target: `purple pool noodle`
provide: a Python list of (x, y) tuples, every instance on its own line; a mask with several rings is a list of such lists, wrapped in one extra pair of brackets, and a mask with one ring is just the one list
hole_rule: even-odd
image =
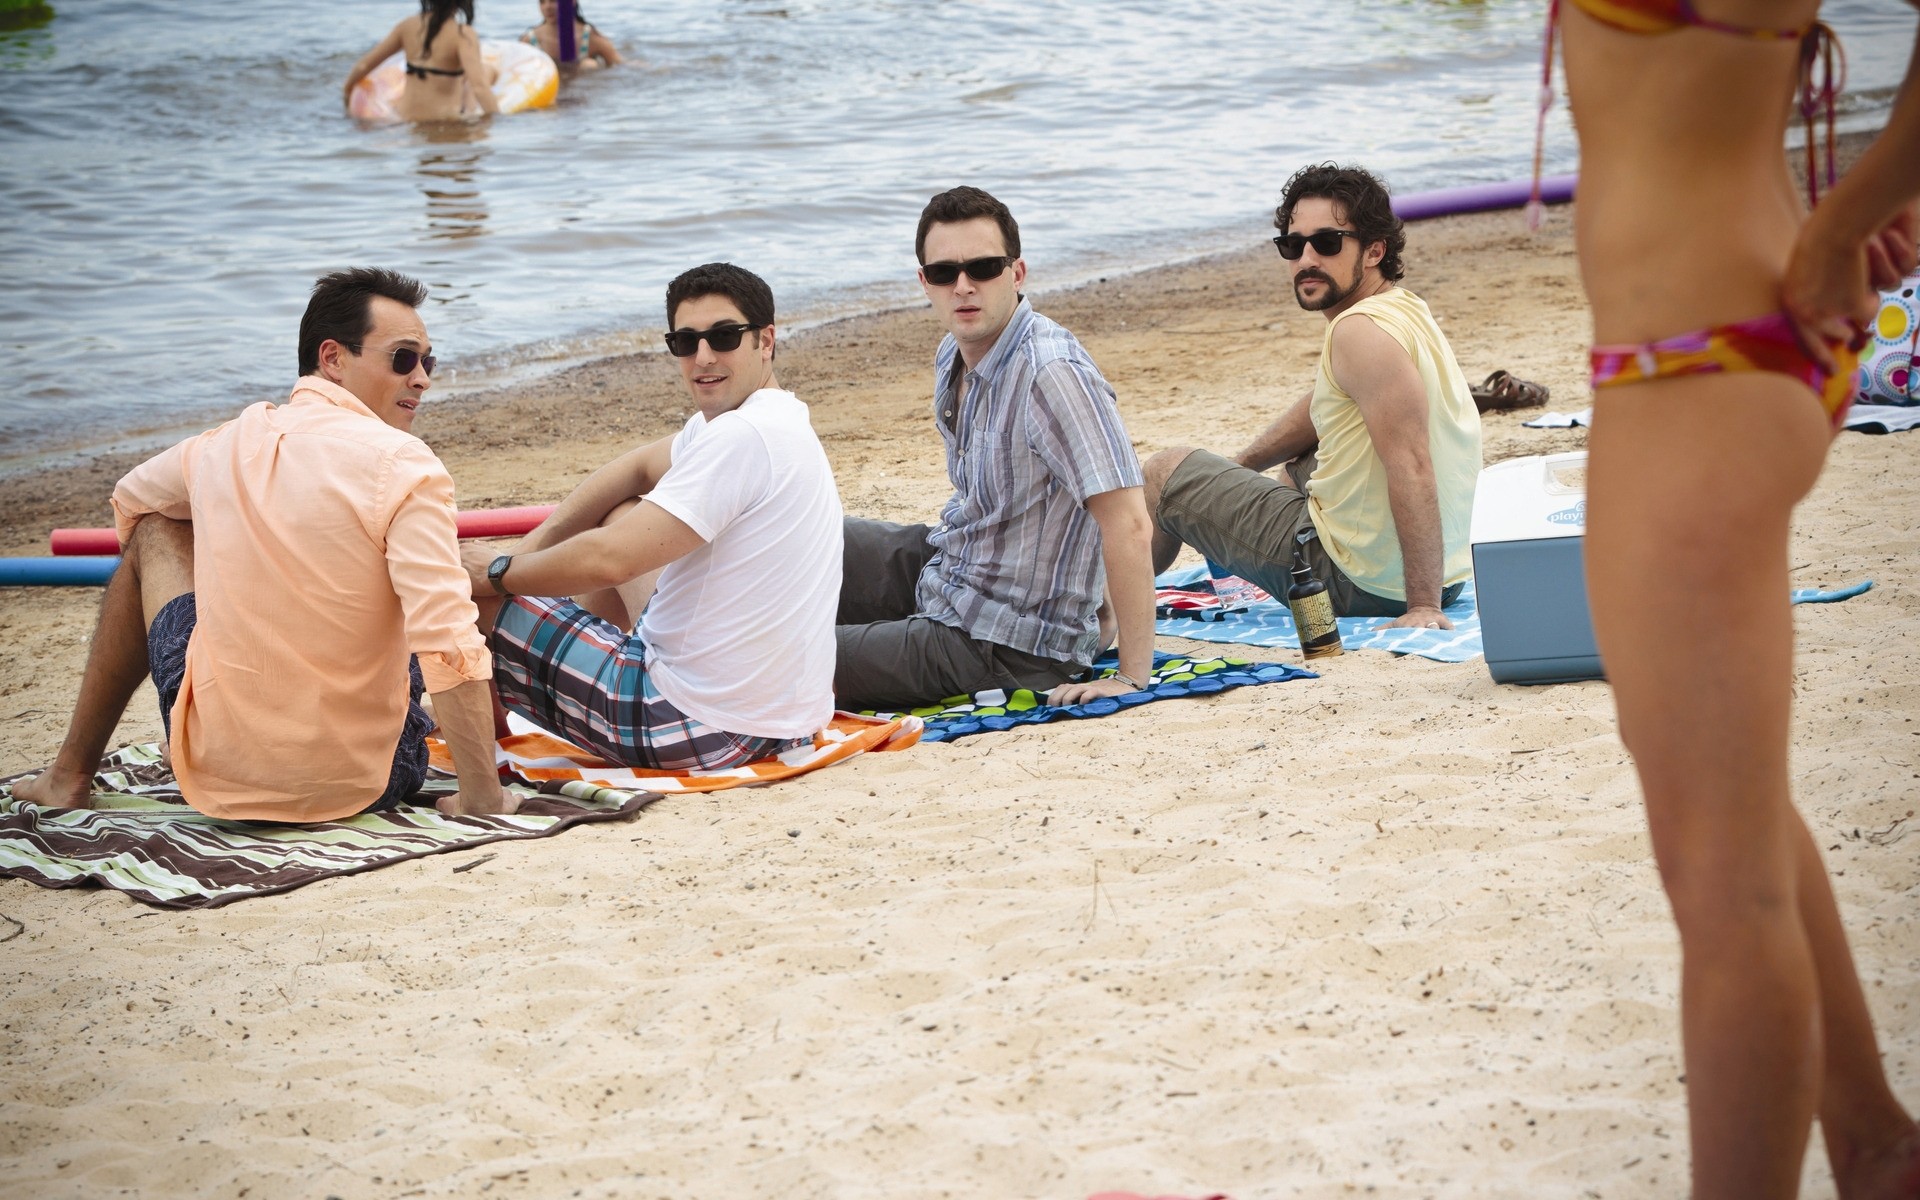
[[(1417, 220), (1449, 215), (1524, 206), (1531, 196), (1531, 180), (1513, 180), (1408, 194), (1393, 198), (1393, 210), (1403, 220)], [(1543, 202), (1563, 203), (1573, 199), (1577, 174), (1546, 176), (1541, 182)]]
[(556, 20), (558, 37), (558, 45), (561, 63), (575, 63), (579, 57), (576, 41), (576, 0), (559, 0)]
[(112, 556), (67, 556), (63, 557), (34, 557), (0, 558), (0, 587), (13, 586), (100, 586), (105, 584), (118, 566), (119, 558)]

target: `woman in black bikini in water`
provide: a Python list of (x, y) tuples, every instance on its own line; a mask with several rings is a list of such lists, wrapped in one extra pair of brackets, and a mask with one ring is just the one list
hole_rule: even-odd
[(348, 101), (356, 84), (396, 51), (405, 51), (407, 83), (396, 105), (397, 116), (410, 121), (431, 121), (457, 119), (479, 113), (496, 114), (499, 106), (492, 92), (492, 72), (483, 64), (479, 40), (472, 28), (474, 0), (421, 0), (420, 12), (399, 22), (377, 45), (356, 63), (343, 85), (343, 103)]

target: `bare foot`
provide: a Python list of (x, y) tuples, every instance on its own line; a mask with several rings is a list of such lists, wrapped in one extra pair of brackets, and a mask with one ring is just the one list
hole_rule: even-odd
[(12, 793), (16, 800), (50, 808), (86, 808), (90, 806), (92, 778), (90, 774), (83, 776), (64, 775), (56, 768), (50, 768), (40, 774), (15, 784)]
[(1904, 1136), (1876, 1151), (1861, 1153), (1843, 1167), (1836, 1164), (1835, 1171), (1838, 1195), (1845, 1200), (1920, 1200), (1920, 1127), (1911, 1127)]
[(436, 809), (444, 815), (480, 815), (511, 814), (517, 812), (521, 801), (519, 796), (505, 788), (499, 788), (494, 794), (487, 796), (475, 796), (464, 790), (451, 796), (443, 797), (436, 802)]

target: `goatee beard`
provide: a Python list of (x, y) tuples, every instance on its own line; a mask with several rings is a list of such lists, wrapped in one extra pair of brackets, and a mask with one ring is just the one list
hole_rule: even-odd
[[(1323, 273), (1317, 272), (1310, 275), (1302, 275), (1294, 280), (1294, 289), (1297, 302), (1303, 310), (1311, 312), (1323, 311), (1339, 305), (1357, 289), (1361, 281), (1357, 276), (1345, 289), (1339, 286), (1331, 277)], [(1314, 279), (1324, 284), (1325, 291), (1318, 299), (1309, 300), (1300, 293), (1301, 283)]]

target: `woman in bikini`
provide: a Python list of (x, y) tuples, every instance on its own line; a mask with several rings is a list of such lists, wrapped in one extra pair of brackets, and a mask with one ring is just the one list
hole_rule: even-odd
[(1567, 0), (1561, 24), (1569, 92), (1582, 152), (1575, 236), (1596, 335), (1587, 566), (1594, 627), (1616, 698), (1621, 735), (1639, 770), (1658, 865), (1680, 932), (1683, 964), (1681, 1022), (1697, 1200), (1794, 1196), (1812, 1118), (1817, 1114), (1841, 1197), (1920, 1197), (1920, 1132), (1889, 1088), (1825, 867), (1789, 796), (1788, 745), (1793, 672), (1787, 548), (1791, 510), (1815, 482), (1850, 391), (1856, 326), (1873, 315), (1874, 286), (1890, 286), (1914, 260), (1912, 201), (1920, 187), (1920, 71), (1911, 68), (1885, 132), (1808, 216), (1781, 154), (1797, 79), (1832, 48), (1816, 24), (1817, 0)]
[[(610, 39), (586, 21), (575, 6), (577, 65), (579, 69), (587, 70), (616, 65), (623, 61)], [(559, 29), (558, 22), (559, 0), (539, 0), (542, 22), (528, 29), (521, 37), (522, 42), (540, 48), (556, 61), (560, 61)]]
[(492, 92), (492, 73), (483, 63), (478, 37), (471, 27), (474, 11), (473, 0), (421, 0), (420, 12), (401, 21), (351, 69), (343, 89), (343, 103), (348, 101), (357, 82), (397, 51), (405, 51), (407, 82), (396, 107), (400, 118), (417, 122), (449, 120), (498, 112), (498, 103)]

